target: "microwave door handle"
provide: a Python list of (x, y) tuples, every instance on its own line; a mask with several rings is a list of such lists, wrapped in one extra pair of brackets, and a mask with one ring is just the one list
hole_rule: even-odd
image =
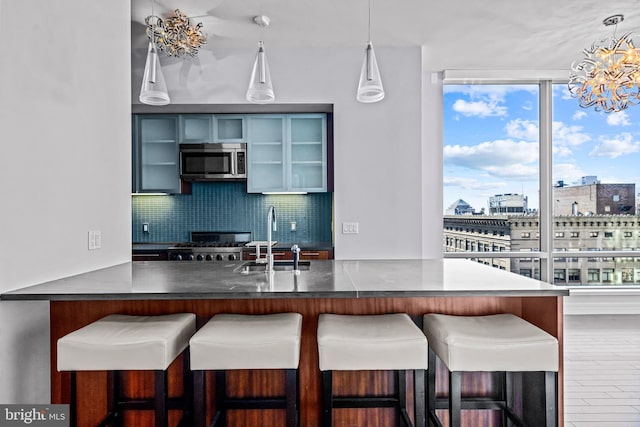
[(237, 172), (236, 170), (237, 158), (237, 154), (234, 150), (231, 154), (231, 174), (235, 176)]

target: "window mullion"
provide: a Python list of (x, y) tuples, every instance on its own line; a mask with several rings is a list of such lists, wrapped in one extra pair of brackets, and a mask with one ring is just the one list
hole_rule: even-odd
[(553, 283), (553, 259), (551, 256), (553, 249), (553, 214), (552, 209), (553, 203), (552, 179), (552, 86), (552, 82), (548, 80), (540, 81), (539, 88), (539, 186), (540, 196), (539, 205), (540, 251), (544, 254), (540, 265), (541, 280)]

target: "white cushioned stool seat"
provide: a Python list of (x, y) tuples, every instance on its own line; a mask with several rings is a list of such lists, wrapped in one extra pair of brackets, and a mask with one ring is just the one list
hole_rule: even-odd
[[(214, 315), (190, 340), (190, 358), (194, 381), (194, 427), (227, 426), (227, 410), (250, 409), (285, 409), (286, 427), (298, 427), (298, 384), (299, 380), (298, 369), (300, 354), (302, 315), (298, 313), (276, 313), (262, 315), (220, 314)], [(255, 369), (283, 370), (285, 378), (285, 394), (281, 396), (258, 397), (246, 396), (239, 398), (227, 396), (227, 370), (253, 370)], [(215, 405), (216, 411), (212, 424), (206, 421), (206, 371), (215, 371)]]
[[(408, 314), (402, 313), (392, 314), (358, 315), (320, 314), (318, 322), (317, 338), (319, 355), (319, 367), (322, 372), (323, 405), (322, 420), (322, 427), (333, 427), (333, 408), (394, 408), (398, 414), (397, 426), (425, 426), (425, 371), (428, 367), (428, 345), (426, 337)], [(395, 383), (393, 393), (381, 395), (377, 392), (363, 396), (335, 396), (333, 392), (333, 381), (334, 371), (371, 371), (369, 370), (394, 371)], [(407, 410), (409, 394), (406, 393), (406, 371), (412, 371), (413, 379), (413, 403), (414, 415), (412, 421)]]
[(191, 362), (191, 370), (267, 369), (297, 369), (299, 364), (302, 317), (299, 313), (277, 313), (264, 315), (220, 314), (216, 315), (195, 334), (190, 340)]
[(535, 371), (558, 371), (559, 359), (558, 340), (539, 328), (512, 314), (504, 314), (481, 316), (459, 316), (436, 314), (424, 315), (423, 324), (424, 332), (432, 349), (450, 371), (510, 371), (514, 372)]
[(352, 315), (320, 314), (319, 319), (318, 333), (319, 365), (321, 371), (334, 370), (403, 370), (426, 369), (428, 365), (428, 349), (427, 340), (424, 335), (407, 314), (401, 313), (377, 315)]
[[(423, 317), (423, 329), (429, 343), (429, 362), (427, 388), (428, 412), (435, 425), (441, 425), (436, 409), (448, 409), (449, 426), (458, 427), (462, 425), (462, 410), (499, 410), (502, 417), (501, 425), (524, 425), (554, 427), (558, 426), (557, 401), (557, 380), (559, 364), (559, 346), (556, 338), (534, 325), (512, 314), (504, 314), (477, 316), (461, 316), (438, 314), (428, 314)], [(492, 396), (470, 396), (468, 390), (463, 397), (462, 378), (478, 372), (492, 372)], [(436, 396), (436, 374), (437, 358), (448, 370), (448, 394), (446, 398)]]
[(116, 314), (109, 315), (82, 328), (68, 334), (57, 341), (57, 371), (115, 370), (165, 370), (188, 345), (188, 340), (196, 330), (195, 315), (191, 313), (180, 313), (178, 314), (147, 316), (136, 316)]

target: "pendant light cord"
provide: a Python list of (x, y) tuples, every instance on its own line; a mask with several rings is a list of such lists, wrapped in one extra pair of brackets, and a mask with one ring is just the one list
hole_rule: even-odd
[(371, 0), (368, 0), (368, 41), (371, 42)]

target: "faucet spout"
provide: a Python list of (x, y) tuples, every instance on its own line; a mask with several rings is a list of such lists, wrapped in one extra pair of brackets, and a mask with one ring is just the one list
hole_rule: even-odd
[(273, 272), (273, 265), (272, 242), (272, 231), (277, 231), (276, 211), (274, 206), (270, 206), (268, 210), (267, 219), (267, 271), (269, 274)]

